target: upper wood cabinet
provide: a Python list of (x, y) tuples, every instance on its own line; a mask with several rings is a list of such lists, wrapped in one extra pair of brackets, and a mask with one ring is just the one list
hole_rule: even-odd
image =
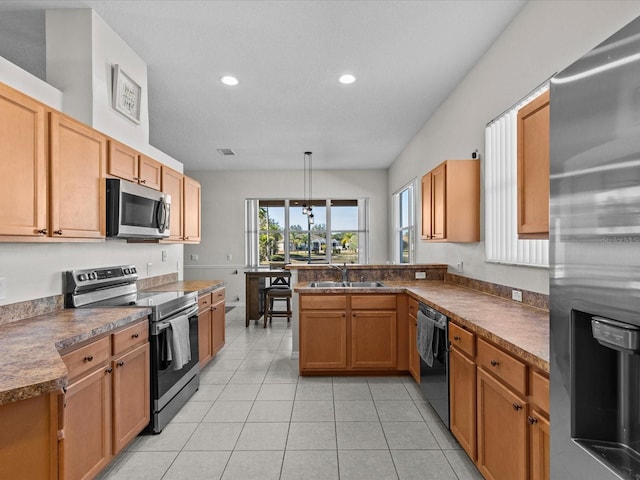
[(165, 242), (176, 243), (199, 243), (201, 238), (201, 188), (199, 182), (165, 166), (162, 166), (162, 173), (161, 192), (171, 195), (170, 237)]
[(182, 211), (183, 199), (183, 174), (165, 166), (162, 166), (161, 187), (161, 192), (171, 195), (170, 232), (169, 241), (182, 241), (184, 236), (183, 231)]
[(0, 235), (19, 236), (45, 236), (48, 227), (47, 216), (47, 166), (46, 143), (46, 112), (43, 105), (5, 85), (0, 84), (0, 158)]
[(422, 181), (422, 239), (429, 241), (467, 242), (476, 242), (480, 240), (480, 167), (479, 160), (447, 160), (423, 176)]
[(199, 243), (201, 238), (201, 187), (199, 182), (184, 175), (183, 218), (184, 241), (188, 243)]
[(548, 238), (549, 224), (549, 130), (550, 123), (549, 91), (547, 91), (519, 110), (517, 122), (517, 172), (518, 184), (517, 191), (518, 235), (520, 239), (530, 238)]
[(157, 190), (161, 190), (161, 164), (153, 159), (144, 155), (133, 149), (115, 140), (109, 139), (109, 158), (107, 172), (110, 175), (125, 179)]
[(52, 236), (63, 238), (104, 238), (106, 234), (105, 189), (106, 137), (89, 127), (61, 114), (53, 112), (50, 115), (50, 160), (51, 164), (50, 175), (50, 224)]

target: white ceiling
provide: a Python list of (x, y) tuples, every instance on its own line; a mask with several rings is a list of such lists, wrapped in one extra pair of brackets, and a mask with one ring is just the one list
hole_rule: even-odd
[[(150, 143), (185, 164), (185, 170), (224, 169), (302, 169), (304, 151), (313, 150), (313, 169), (387, 168), (519, 11), (527, 0), (371, 1), (145, 1), (38, 0), (32, 1), (0, 1), (0, 15), (5, 11), (90, 7), (148, 64)], [(241, 81), (237, 87), (226, 87), (218, 80), (225, 74), (233, 74)], [(346, 72), (355, 74), (358, 82), (347, 86), (337, 83), (337, 77)], [(237, 157), (221, 157), (215, 150), (229, 147), (237, 153)]]

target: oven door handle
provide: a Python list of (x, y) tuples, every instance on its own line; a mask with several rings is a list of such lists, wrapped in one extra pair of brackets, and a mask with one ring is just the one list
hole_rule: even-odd
[[(158, 333), (170, 327), (170, 319), (166, 319), (156, 324), (154, 329), (156, 333)], [(180, 314), (175, 317), (177, 317), (185, 315), (189, 318), (193, 316), (198, 310), (198, 305), (195, 305), (185, 312)]]

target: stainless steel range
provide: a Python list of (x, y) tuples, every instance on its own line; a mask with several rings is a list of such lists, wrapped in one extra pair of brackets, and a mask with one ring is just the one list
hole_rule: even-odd
[[(138, 278), (136, 267), (132, 265), (68, 271), (64, 273), (65, 307), (70, 308), (90, 308), (134, 306), (151, 308), (150, 325), (151, 377), (151, 421), (148, 429), (159, 434), (167, 424), (199, 387), (199, 380), (197, 310), (197, 292), (156, 292), (150, 291), (138, 292), (136, 282)], [(172, 325), (183, 317), (187, 318), (189, 327), (188, 331), (190, 359), (182, 365), (169, 354), (171, 339)]]

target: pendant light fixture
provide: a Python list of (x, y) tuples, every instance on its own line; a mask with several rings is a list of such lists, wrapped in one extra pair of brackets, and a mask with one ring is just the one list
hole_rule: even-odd
[(312, 152), (308, 151), (304, 153), (304, 196), (305, 196), (302, 213), (307, 215), (309, 225), (314, 224), (314, 216), (312, 206), (312, 158)]

